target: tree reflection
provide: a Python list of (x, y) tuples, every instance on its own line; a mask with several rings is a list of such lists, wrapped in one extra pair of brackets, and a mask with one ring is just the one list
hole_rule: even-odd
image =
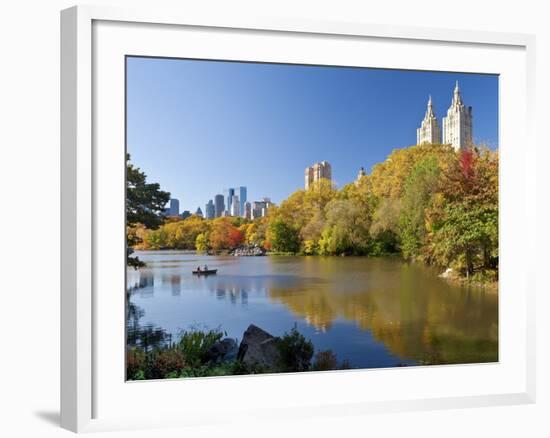
[(330, 329), (332, 324), (339, 318), (354, 322), (360, 329), (371, 331), (374, 337), (385, 344), (390, 351), (405, 360), (413, 360), (427, 364), (490, 362), (498, 360), (498, 295), (481, 290), (452, 287), (439, 279), (420, 275), (410, 267), (403, 270), (398, 281), (392, 288), (374, 281), (343, 285), (335, 281), (290, 288), (272, 287), (269, 291), (270, 299), (283, 303), (294, 314), (321, 331)]
[[(135, 287), (126, 292), (126, 339), (127, 347), (141, 347), (145, 352), (165, 346), (170, 345), (172, 341), (171, 336), (163, 329), (150, 324), (141, 325), (141, 320), (145, 314), (143, 310), (131, 301), (132, 293), (139, 289), (139, 287)], [(150, 283), (144, 282), (144, 288)]]

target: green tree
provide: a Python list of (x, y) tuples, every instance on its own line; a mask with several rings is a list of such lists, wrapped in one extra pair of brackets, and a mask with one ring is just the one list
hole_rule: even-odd
[(272, 247), (276, 251), (297, 253), (299, 251), (300, 243), (298, 230), (293, 226), (280, 219), (277, 219), (270, 223), (268, 231), (268, 237)]
[(340, 254), (345, 253), (358, 255), (367, 253), (371, 239), (369, 231), (370, 225), (370, 214), (352, 199), (334, 199), (326, 205), (326, 228), (330, 230), (330, 241), (324, 246), (324, 250), (332, 254)]
[(373, 240), (371, 254), (376, 255), (380, 255), (386, 253), (395, 253), (400, 251), (399, 224), (399, 220), (401, 213), (401, 199), (382, 198), (373, 214), (371, 226), (369, 231)]
[(476, 257), (482, 258), (486, 266), (488, 257), (486, 251), (498, 229), (498, 209), (490, 207), (475, 205), (466, 202), (449, 204), (446, 208), (443, 219), (433, 235), (432, 243), (434, 259), (442, 265), (448, 265), (456, 261), (464, 263), (466, 275), (470, 277), (474, 272)]
[(439, 168), (436, 159), (432, 156), (421, 161), (413, 168), (404, 185), (404, 191), (401, 203), (401, 213), (399, 219), (399, 232), (401, 240), (401, 249), (405, 258), (409, 258), (418, 256), (425, 241), (426, 229), (425, 212), (429, 205), (432, 197), (437, 191), (439, 179)]
[[(139, 169), (133, 166), (130, 162), (130, 155), (127, 153), (126, 188), (126, 225), (130, 228), (138, 224), (142, 224), (149, 229), (157, 229), (162, 223), (162, 218), (161, 214), (170, 198), (170, 193), (162, 191), (158, 183), (147, 183), (146, 178), (146, 174)], [(127, 231), (127, 265), (136, 268), (145, 265), (136, 257), (131, 255), (133, 251), (132, 247), (142, 240), (136, 234)]]

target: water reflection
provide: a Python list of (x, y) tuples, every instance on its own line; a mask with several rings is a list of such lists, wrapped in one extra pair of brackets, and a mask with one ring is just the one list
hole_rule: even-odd
[(128, 276), (127, 281), (127, 289), (131, 291), (135, 290), (146, 289), (154, 289), (154, 277), (151, 271), (144, 270), (140, 272), (139, 271), (131, 270)]
[[(428, 269), (390, 258), (286, 257), (269, 257), (247, 258), (199, 256), (181, 252), (166, 251), (139, 254), (149, 264), (144, 270), (128, 272), (129, 303), (140, 307), (144, 313), (140, 316), (149, 327), (162, 327), (167, 333), (176, 335), (182, 329), (198, 323), (211, 327), (221, 326), (230, 336), (239, 338), (251, 322), (279, 336), (297, 322), (301, 331), (314, 342), (316, 349), (333, 349), (341, 359), (349, 358), (353, 365), (362, 367), (394, 366), (400, 363), (460, 363), (498, 361), (498, 295), (478, 289), (453, 286), (440, 279)], [(197, 277), (190, 274), (193, 266), (204, 263), (219, 269), (217, 276)], [(130, 328), (134, 316), (129, 312), (128, 323)], [(150, 332), (146, 342), (155, 335)]]

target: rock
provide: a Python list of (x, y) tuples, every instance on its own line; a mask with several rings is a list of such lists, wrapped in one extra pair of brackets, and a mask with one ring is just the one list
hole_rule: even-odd
[(266, 251), (262, 248), (257, 245), (245, 245), (234, 249), (229, 253), (235, 256), (261, 256), (265, 255)]
[(439, 277), (444, 278), (448, 278), (452, 276), (454, 272), (452, 268), (447, 268), (444, 272), (439, 275)]
[(207, 356), (208, 360), (213, 362), (218, 363), (230, 362), (236, 360), (239, 349), (236, 340), (231, 338), (224, 338), (224, 339), (215, 343), (209, 350)]
[(250, 366), (258, 365), (265, 368), (272, 369), (276, 367), (279, 362), (279, 353), (277, 347), (279, 338), (273, 336), (255, 325), (250, 325), (244, 333), (243, 338), (240, 344), (237, 358), (247, 365)]

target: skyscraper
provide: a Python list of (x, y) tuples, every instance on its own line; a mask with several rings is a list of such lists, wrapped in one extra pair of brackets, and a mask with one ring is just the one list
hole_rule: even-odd
[(235, 192), (234, 188), (229, 188), (223, 191), (226, 198), (226, 206), (227, 210), (229, 213), (231, 212), (232, 200), (235, 193)]
[(174, 198), (172, 198), (169, 203), (169, 207), (170, 208), (166, 209), (166, 214), (169, 216), (178, 216), (179, 214), (179, 200)]
[(214, 199), (215, 211), (215, 217), (220, 217), (222, 216), (225, 209), (224, 196), (220, 194), (216, 194)]
[(455, 150), (465, 149), (472, 146), (472, 107), (466, 107), (463, 102), (457, 80), (451, 104), (447, 112), (447, 117), (443, 117), (443, 143), (452, 145)]
[(246, 202), (244, 205), (243, 217), (244, 217), (247, 219), (253, 219), (252, 214), (252, 206), (250, 202)]
[(267, 214), (269, 209), (273, 204), (270, 199), (270, 198), (265, 197), (258, 201), (254, 201), (251, 206), (251, 218), (253, 219), (266, 216)]
[(239, 216), (240, 214), (240, 205), (239, 196), (233, 194), (232, 199), (230, 214), (232, 216)]
[(243, 186), (240, 186), (238, 190), (239, 194), (240, 210), (241, 213), (244, 213), (244, 206), (247, 200), (247, 188)]
[(417, 144), (429, 143), (430, 144), (436, 144), (441, 143), (441, 132), (438, 121), (435, 114), (433, 107), (431, 96), (430, 96), (428, 101), (426, 113), (424, 118), (421, 123), (421, 127), (417, 129)]
[(200, 207), (198, 207), (195, 213), (196, 216), (203, 217), (203, 215), (202, 211)]
[(327, 161), (324, 161), (313, 164), (312, 166), (305, 168), (305, 187), (306, 191), (312, 184), (321, 180), (321, 179), (325, 179), (330, 181), (332, 179), (331, 170), (331, 165)]
[(212, 200), (209, 200), (207, 204), (205, 206), (205, 218), (208, 219), (213, 219), (215, 216), (215, 206)]

